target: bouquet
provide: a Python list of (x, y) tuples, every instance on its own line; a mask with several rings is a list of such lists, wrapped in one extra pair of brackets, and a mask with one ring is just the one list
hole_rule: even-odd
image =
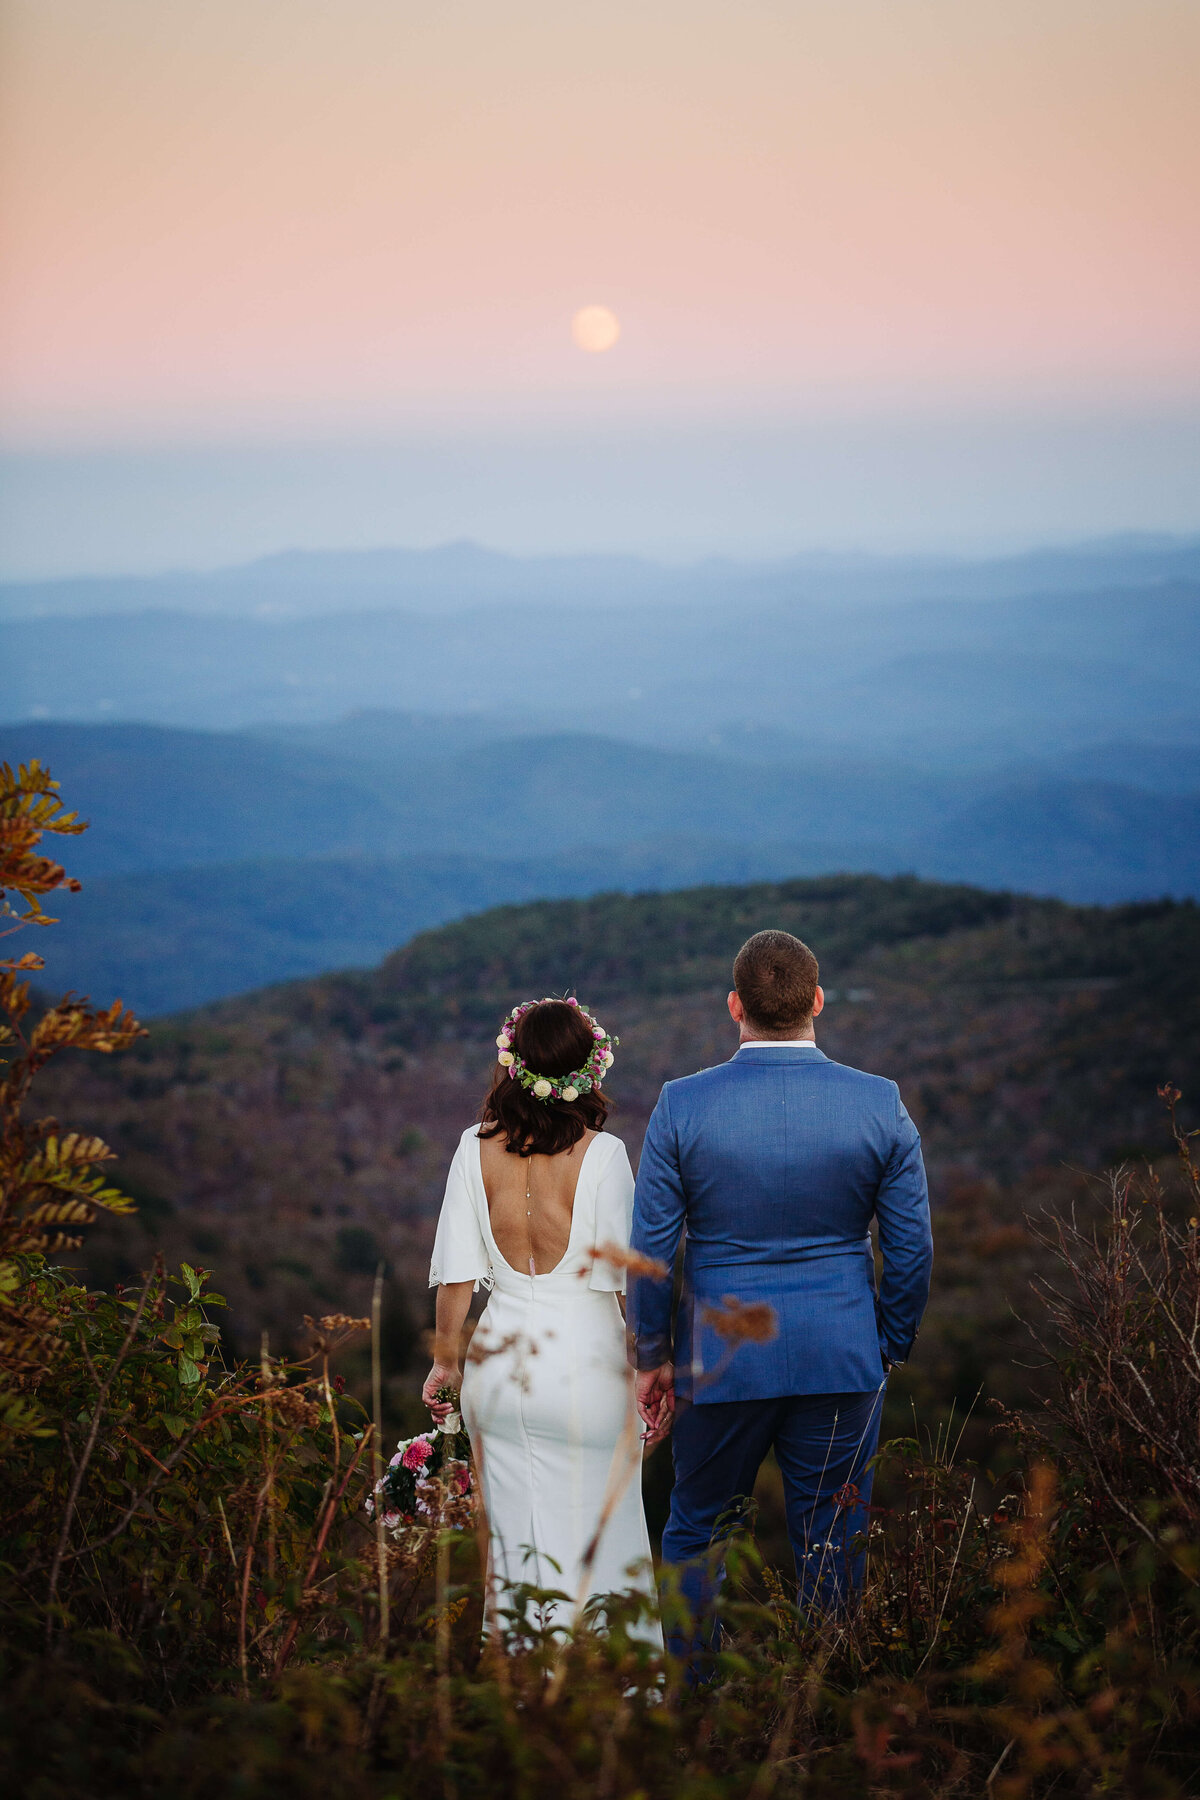
[(368, 1516), (374, 1518), (376, 1502), (381, 1508), (384, 1527), (398, 1540), (413, 1528), (431, 1525), (437, 1522), (461, 1528), (468, 1522), (469, 1507), (464, 1504), (473, 1492), (469, 1455), (471, 1445), (456, 1406), (458, 1396), (448, 1390), (439, 1390), (436, 1399), (449, 1401), (454, 1408), (440, 1424), (401, 1442), (365, 1506)]

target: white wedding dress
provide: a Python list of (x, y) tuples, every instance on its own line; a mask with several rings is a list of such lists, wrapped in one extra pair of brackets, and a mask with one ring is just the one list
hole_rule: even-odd
[[(625, 1271), (592, 1255), (607, 1244), (628, 1248), (634, 1181), (622, 1140), (600, 1132), (582, 1155), (567, 1251), (551, 1272), (522, 1274), (508, 1264), (495, 1243), (481, 1169), (478, 1127), (465, 1131), (451, 1165), (431, 1262), (430, 1285), (470, 1280), (490, 1288), (490, 1298), (472, 1340), (462, 1385), (462, 1415), (471, 1438), (489, 1524), (492, 1614), (507, 1607), (503, 1583), (525, 1582), (569, 1595), (543, 1615), (552, 1626), (571, 1626), (578, 1607), (597, 1595), (629, 1589), (654, 1597), (655, 1588), (641, 1494), (642, 1448), (618, 1295), (625, 1290)], [(662, 1647), (657, 1614), (642, 1624), (637, 1634)]]

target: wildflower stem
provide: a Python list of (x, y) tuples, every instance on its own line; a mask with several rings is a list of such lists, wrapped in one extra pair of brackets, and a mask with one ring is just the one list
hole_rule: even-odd
[(382, 1262), (377, 1268), (374, 1283), (371, 1317), (373, 1436), (373, 1483), (377, 1498), (375, 1509), (375, 1530), (379, 1593), (379, 1642), (381, 1653), (386, 1654), (390, 1631), (390, 1617), (386, 1535), (383, 1517), (384, 1509), (378, 1491), (383, 1475), (381, 1336), (382, 1296), (384, 1270)]
[(451, 1771), (449, 1756), (452, 1719), (449, 1665), (450, 1637), (449, 1588), (449, 1568), (450, 1540), (447, 1532), (443, 1529), (438, 1536), (436, 1566), (436, 1632), (437, 1710), (445, 1800), (455, 1800), (456, 1788)]
[[(337, 1509), (355, 1472), (362, 1454), (374, 1436), (373, 1427), (363, 1435), (339, 1487), (329, 1494), (321, 1524), (304, 1579), (302, 1592), (306, 1592), (311, 1586)], [(299, 1628), (299, 1618), (293, 1618), (279, 1650), (273, 1672), (277, 1678), (290, 1657)]]

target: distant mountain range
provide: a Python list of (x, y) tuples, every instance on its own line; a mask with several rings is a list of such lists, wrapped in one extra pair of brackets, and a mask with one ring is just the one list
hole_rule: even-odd
[(1115, 743), (982, 771), (933, 771), (879, 758), (854, 762), (804, 750), (791, 739), (749, 735), (754, 754), (684, 753), (583, 735), (487, 739), (481, 721), (371, 716), (343, 724), (265, 733), (208, 733), (149, 726), (90, 726), (38, 723), (0, 728), (0, 760), (44, 759), (93, 829), (67, 847), (70, 867), (86, 879), (83, 894), (58, 902), (63, 925), (50, 942), (52, 983), (102, 994), (118, 993), (145, 1014), (161, 1013), (328, 968), (369, 964), (415, 932), (502, 902), (846, 871), (905, 872), (1095, 902), (1200, 893), (1200, 748)]
[(1057, 594), (1200, 580), (1200, 538), (1130, 533), (1071, 546), (984, 559), (810, 553), (756, 564), (716, 558), (678, 568), (626, 555), (514, 556), (465, 541), (427, 549), (283, 552), (231, 568), (133, 577), (91, 577), (0, 583), (0, 620), (64, 617), (155, 610), (281, 618), (391, 609), (439, 614), (492, 604), (592, 606), (666, 601), (683, 604), (736, 597), (761, 603), (818, 597), (853, 603), (887, 600), (996, 600), (1034, 593)]
[[(344, 588), (300, 557), (227, 577), (241, 604), (212, 612), (199, 604), (203, 578), (120, 586), (109, 613), (10, 618), (0, 628), (9, 718), (134, 719), (201, 728), (316, 723), (366, 708), (503, 719), (508, 736), (544, 730), (595, 732), (670, 747), (697, 748), (708, 736), (754, 726), (855, 755), (880, 751), (949, 766), (1078, 748), (1116, 737), (1200, 742), (1200, 546), (985, 565), (783, 565), (757, 571), (714, 565), (677, 573), (625, 561), (554, 564), (550, 593), (545, 565), (495, 558), (509, 586), (446, 581), (434, 591), (345, 578)], [(262, 611), (256, 592), (296, 596), (294, 610)]]
[(337, 966), (369, 963), (414, 932), (498, 902), (842, 871), (903, 872), (1096, 903), (1200, 894), (1200, 540), (1123, 539), (990, 562), (810, 556), (756, 567), (716, 561), (678, 570), (624, 557), (515, 558), (460, 544), (429, 552), (291, 553), (240, 569), (139, 580), (34, 584), (0, 590), (0, 648), (9, 725), (0, 727), (0, 757), (45, 759), (94, 830), (69, 848), (86, 893), (63, 902), (53, 978), (158, 1012)]

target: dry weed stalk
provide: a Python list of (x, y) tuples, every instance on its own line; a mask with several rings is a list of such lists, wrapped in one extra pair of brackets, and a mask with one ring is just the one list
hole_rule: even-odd
[(724, 1296), (719, 1306), (705, 1306), (701, 1311), (701, 1321), (712, 1329), (732, 1348), (747, 1342), (761, 1344), (772, 1341), (777, 1334), (778, 1322), (774, 1309), (766, 1302), (743, 1302), (732, 1296)]
[(1099, 1227), (1085, 1228), (1074, 1213), (1037, 1230), (1038, 1240), (1054, 1254), (1061, 1272), (1058, 1282), (1040, 1284), (1054, 1338), (1041, 1344), (1065, 1374), (1048, 1404), (1050, 1422), (1090, 1482), (1127, 1526), (1149, 1543), (1160, 1543), (1166, 1515), (1193, 1536), (1200, 1530), (1200, 1175), (1191, 1148), (1197, 1132), (1184, 1132), (1177, 1119), (1178, 1089), (1159, 1090), (1169, 1109), (1188, 1211), (1185, 1223), (1175, 1217), (1155, 1173), (1121, 1168), (1108, 1177), (1105, 1213)]

